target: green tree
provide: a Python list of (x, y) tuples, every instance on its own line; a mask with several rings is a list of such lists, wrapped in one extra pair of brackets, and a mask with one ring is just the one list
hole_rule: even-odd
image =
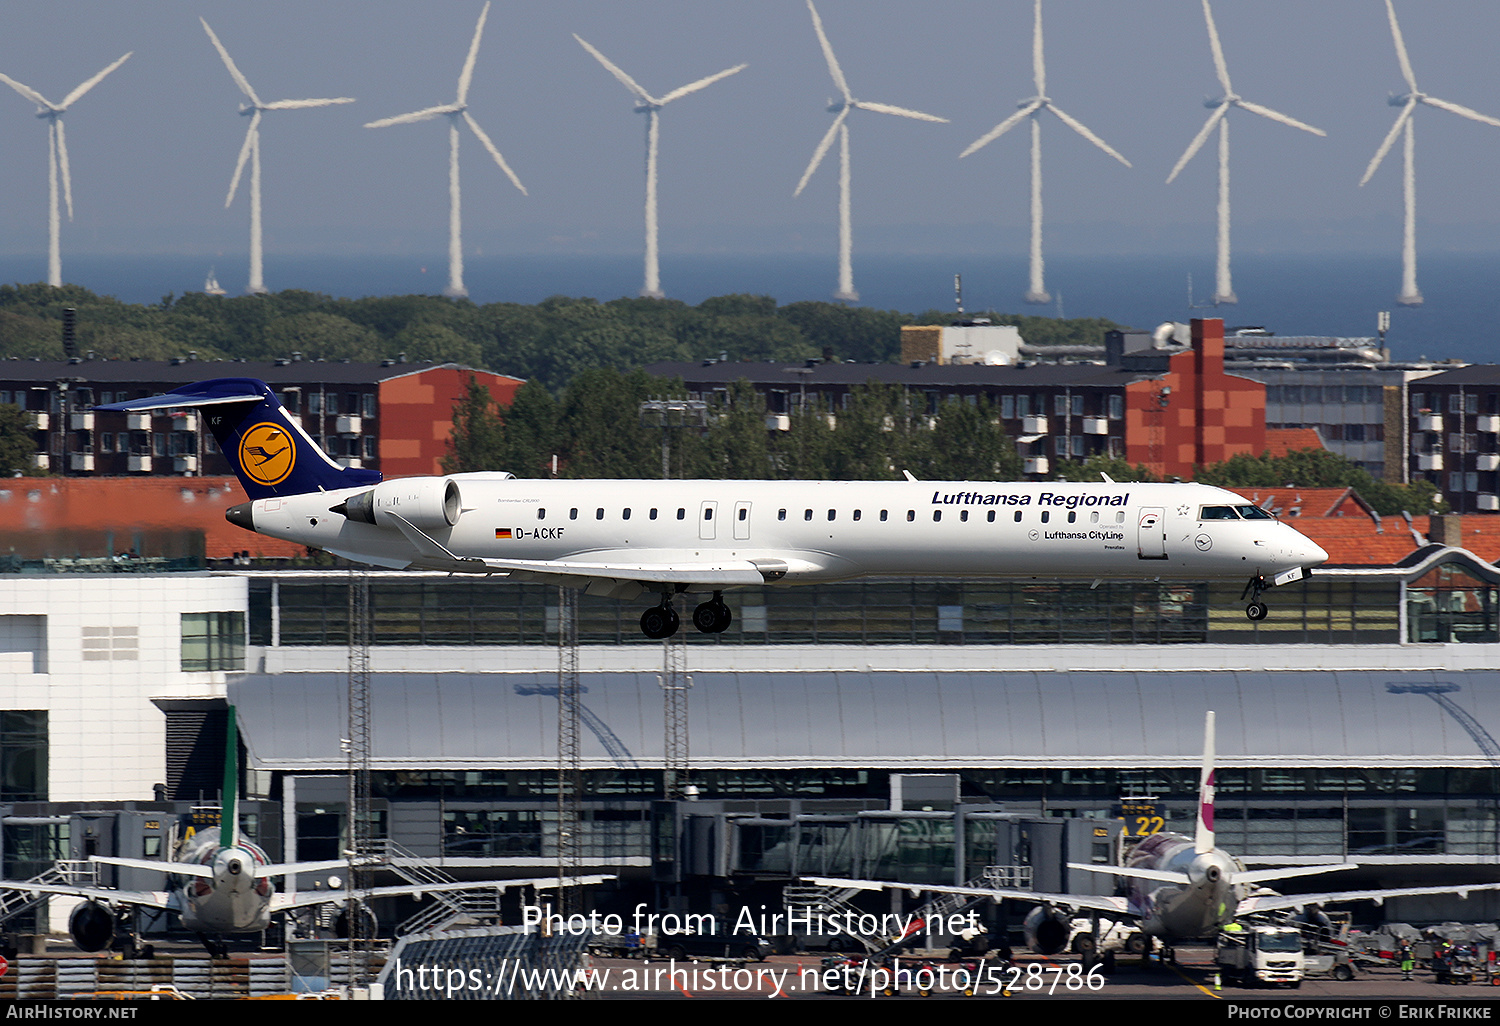
[(541, 384), (529, 380), (518, 389), (511, 404), (503, 413), (503, 467), (519, 477), (537, 478), (550, 476), (553, 455), (561, 455), (564, 447), (560, 435), (559, 404)]
[(502, 470), (506, 455), (504, 434), (501, 419), (488, 389), (471, 376), (466, 394), (454, 407), (452, 432), (449, 439), (448, 452), (440, 462), (445, 473)]
[(31, 417), (14, 404), (0, 404), (0, 475), (11, 476), (18, 472), (25, 474), (33, 473), (35, 469), (34, 458), (36, 450), (34, 435), (34, 424)]
[(1196, 478), (1199, 482), (1229, 488), (1276, 488), (1288, 485), (1307, 487), (1352, 487), (1380, 514), (1446, 512), (1448, 504), (1439, 497), (1437, 488), (1426, 480), (1417, 480), (1408, 485), (1398, 485), (1378, 480), (1347, 458), (1324, 449), (1306, 449), (1288, 453), (1284, 457), (1239, 455), (1198, 471)]
[(1093, 455), (1084, 460), (1058, 460), (1052, 470), (1058, 480), (1081, 482), (1092, 482), (1101, 481), (1104, 475), (1117, 482), (1129, 482), (1134, 481), (1149, 482), (1158, 480), (1145, 465), (1132, 465), (1120, 457)]

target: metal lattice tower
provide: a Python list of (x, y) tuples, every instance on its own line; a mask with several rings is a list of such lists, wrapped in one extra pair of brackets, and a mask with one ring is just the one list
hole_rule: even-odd
[(580, 859), (578, 835), (583, 789), (580, 740), (580, 692), (578, 638), (578, 592), (566, 586), (558, 586), (558, 735), (557, 830), (558, 914), (566, 916), (582, 911), (579, 888), (564, 882), (579, 875)]
[(681, 632), (663, 640), (663, 673), (657, 677), (664, 695), (665, 749), (664, 797), (669, 800), (683, 800), (686, 796), (690, 755), (688, 711), (688, 693), (693, 684), (691, 676), (686, 673), (686, 636)]
[(368, 977), (368, 958), (373, 937), (373, 919), (366, 910), (361, 896), (369, 887), (374, 849), (370, 760), (371, 734), (370, 683), (370, 644), (372, 631), (369, 582), (367, 571), (352, 566), (349, 572), (348, 605), (349, 641), (347, 695), (349, 721), (347, 742), (348, 774), (349, 845), (347, 850), (349, 899), (346, 908), (352, 986), (362, 985)]

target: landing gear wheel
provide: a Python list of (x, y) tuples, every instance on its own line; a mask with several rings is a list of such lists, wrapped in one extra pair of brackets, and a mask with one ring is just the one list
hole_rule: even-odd
[(722, 601), (716, 599), (702, 603), (695, 608), (692, 617), (693, 624), (701, 633), (712, 634), (722, 633), (732, 624), (732, 615), (729, 609)]
[(648, 609), (643, 613), (640, 622), (641, 631), (647, 637), (653, 639), (665, 639), (675, 634), (680, 626), (679, 615), (669, 606), (656, 606)]
[(1268, 613), (1268, 608), (1266, 604), (1258, 601), (1249, 604), (1246, 609), (1246, 615), (1249, 620), (1254, 621), (1259, 621), (1265, 619)]

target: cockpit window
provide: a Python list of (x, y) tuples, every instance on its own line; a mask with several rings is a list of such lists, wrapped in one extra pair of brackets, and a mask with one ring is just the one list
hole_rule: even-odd
[(1236, 508), (1242, 518), (1249, 520), (1275, 520), (1274, 515), (1259, 506), (1251, 505), (1236, 506)]
[(1234, 520), (1239, 519), (1234, 507), (1228, 506), (1203, 506), (1200, 512), (1200, 520), (1206, 521), (1215, 520)]

